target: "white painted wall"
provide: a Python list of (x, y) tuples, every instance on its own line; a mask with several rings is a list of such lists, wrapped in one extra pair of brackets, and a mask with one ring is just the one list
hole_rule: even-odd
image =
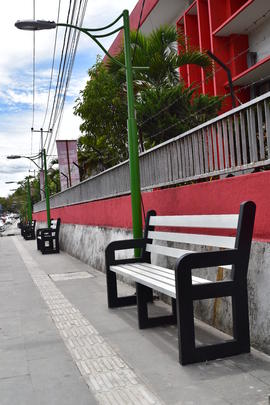
[(146, 34), (150, 33), (156, 28), (157, 28), (161, 25), (167, 24), (170, 25), (175, 25), (179, 18), (189, 6), (189, 0), (160, 0), (156, 6), (149, 15), (146, 20), (141, 27), (141, 31)]
[(259, 61), (270, 55), (270, 15), (268, 18), (264, 20), (262, 24), (259, 25), (249, 33), (249, 47), (251, 52), (257, 52), (257, 61)]

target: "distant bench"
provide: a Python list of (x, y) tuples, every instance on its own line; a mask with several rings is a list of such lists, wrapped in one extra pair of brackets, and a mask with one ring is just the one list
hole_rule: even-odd
[[(155, 210), (147, 213), (144, 235), (142, 239), (115, 241), (109, 244), (106, 250), (106, 266), (108, 306), (111, 308), (137, 304), (139, 329), (166, 324), (178, 323), (179, 353), (179, 360), (182, 365), (186, 364), (220, 358), (250, 351), (247, 282), (247, 274), (254, 222), (256, 207), (252, 201), (241, 203), (239, 215), (232, 214), (224, 215), (156, 216)], [(193, 301), (221, 297), (232, 297), (233, 331), (233, 339), (221, 343), (204, 346), (196, 347), (195, 342)], [(172, 298), (172, 315), (150, 318), (148, 314), (147, 303), (152, 301), (152, 290), (160, 292)], [(231, 280), (214, 282), (203, 278), (192, 275), (192, 269), (226, 267), (231, 269)], [(136, 282), (136, 296), (118, 297), (116, 273)], [(161, 241), (180, 243), (185, 243), (222, 248), (227, 250), (220, 250), (201, 252), (180, 249), (157, 244)], [(177, 258), (174, 270), (158, 266), (151, 263), (151, 253)], [(121, 259), (116, 259), (115, 251), (139, 248), (141, 253), (139, 258)], [(181, 233), (175, 232), (175, 227), (193, 228), (200, 229), (200, 233)], [(220, 229), (236, 229), (236, 237), (226, 236), (221, 236)], [(206, 228), (215, 229), (215, 233), (220, 232), (217, 236), (204, 234)]]
[(37, 249), (41, 251), (43, 253), (41, 254), (59, 253), (59, 237), (60, 225), (61, 221), (59, 217), (58, 219), (52, 219), (50, 228), (39, 228), (37, 231)]
[(21, 227), (21, 234), (24, 238), (26, 240), (34, 240), (35, 238), (35, 232), (36, 220), (31, 220), (33, 221), (28, 221), (27, 224), (22, 224)]

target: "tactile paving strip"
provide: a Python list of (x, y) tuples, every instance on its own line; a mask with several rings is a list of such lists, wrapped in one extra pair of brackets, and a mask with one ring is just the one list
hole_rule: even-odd
[(39, 266), (17, 238), (13, 236), (13, 240), (25, 264), (27, 269), (49, 308), (52, 317), (66, 346), (90, 389), (99, 403), (103, 405), (161, 405), (162, 403), (140, 380), (133, 370), (129, 367), (82, 314), (66, 298)]

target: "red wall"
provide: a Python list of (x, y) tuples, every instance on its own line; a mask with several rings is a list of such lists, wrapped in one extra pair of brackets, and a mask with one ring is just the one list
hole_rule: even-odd
[[(143, 193), (143, 199), (145, 210), (154, 209), (160, 214), (174, 215), (185, 214), (195, 214), (238, 213), (239, 209), (240, 203), (247, 200), (252, 200), (257, 204), (254, 238), (258, 240), (270, 241), (270, 217), (269, 212), (270, 190), (270, 172), (265, 172), (257, 173), (208, 182), (153, 191)], [(62, 222), (76, 224), (128, 228), (132, 228), (130, 195), (121, 197), (109, 199), (52, 209), (50, 215), (54, 218), (60, 217)], [(34, 218), (41, 221), (46, 221), (46, 212), (42, 211), (34, 214)]]
[[(131, 13), (130, 11), (130, 28), (131, 30), (135, 30), (137, 29), (141, 11), (142, 7), (142, 4), (143, 0), (139, 0)], [(115, 55), (119, 53), (123, 45), (123, 34), (122, 30), (121, 30), (114, 41), (109, 49), (109, 53), (112, 55)], [(146, 0), (144, 7), (140, 25), (142, 25), (150, 13), (154, 8), (158, 2), (160, 0), (148, 0), (147, 2)], [(104, 59), (106, 60), (106, 56)]]

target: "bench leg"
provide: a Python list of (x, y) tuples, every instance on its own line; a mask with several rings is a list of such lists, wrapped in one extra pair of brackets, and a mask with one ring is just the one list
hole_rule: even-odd
[(250, 352), (250, 340), (249, 325), (248, 302), (247, 286), (245, 281), (243, 281), (243, 285), (238, 290), (236, 295), (232, 296), (232, 304), (233, 326), (233, 333), (235, 341), (238, 342), (239, 348), (239, 353), (246, 353)]
[[(246, 281), (242, 280), (241, 286), (236, 291), (232, 296), (233, 327), (234, 335), (234, 339), (215, 344), (196, 347), (195, 340), (193, 303), (192, 292), (191, 269), (185, 268), (177, 273), (176, 287), (177, 291), (177, 313), (178, 327), (179, 349), (179, 360), (182, 365), (222, 358), (242, 353), (248, 353), (250, 350), (249, 325), (248, 308), (248, 301)], [(213, 295), (209, 294), (208, 298), (217, 297), (216, 293)], [(218, 296), (228, 296), (226, 294)]]
[(172, 300), (172, 315), (168, 315), (149, 318), (148, 313), (148, 309), (147, 304), (152, 301), (149, 299), (152, 295), (152, 289), (143, 285), (136, 283), (137, 304), (137, 308), (138, 320), (139, 328), (142, 329), (169, 324), (176, 324), (176, 311), (175, 300)]
[(107, 284), (107, 298), (108, 306), (109, 308), (113, 308), (125, 306), (136, 305), (137, 300), (135, 295), (120, 297), (118, 297), (117, 290), (117, 281), (116, 274), (107, 268), (106, 274)]

